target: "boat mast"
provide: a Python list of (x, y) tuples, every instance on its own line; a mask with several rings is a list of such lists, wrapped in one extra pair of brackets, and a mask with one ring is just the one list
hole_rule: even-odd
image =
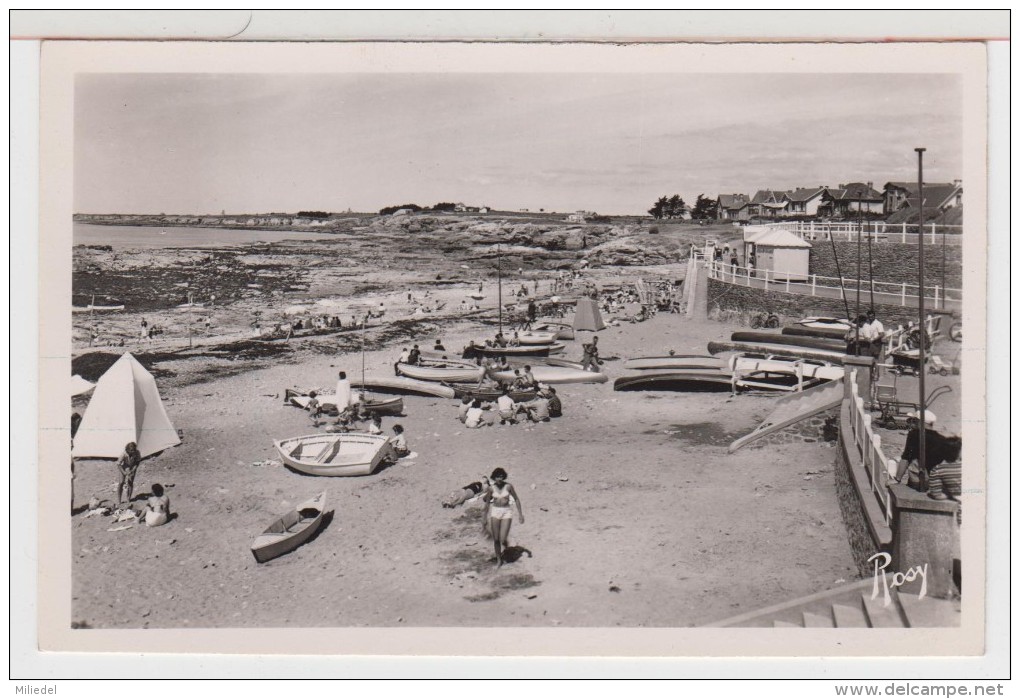
[(501, 266), (501, 250), (500, 243), (497, 243), (497, 256), (498, 292), (498, 311), (499, 333), (502, 334), (502, 289)]
[(367, 320), (367, 316), (362, 318), (361, 329), (361, 360), (362, 358), (361, 367), (361, 386), (363, 395), (365, 391), (365, 329)]

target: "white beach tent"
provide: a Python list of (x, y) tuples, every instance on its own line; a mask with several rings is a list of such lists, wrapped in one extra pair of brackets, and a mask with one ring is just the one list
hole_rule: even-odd
[(167, 416), (153, 376), (129, 353), (125, 353), (99, 379), (75, 437), (72, 455), (76, 457), (116, 458), (122, 454), (127, 443), (136, 442), (142, 458), (180, 443), (177, 431)]
[(574, 319), (572, 324), (575, 331), (599, 331), (605, 329), (606, 326), (602, 318), (595, 300), (588, 297), (582, 297), (576, 303)]

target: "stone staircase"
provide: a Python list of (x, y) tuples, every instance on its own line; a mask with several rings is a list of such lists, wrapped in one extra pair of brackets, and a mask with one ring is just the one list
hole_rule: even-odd
[(920, 598), (916, 595), (893, 589), (889, 591), (889, 605), (885, 604), (883, 589), (880, 584), (877, 596), (872, 600), (874, 584), (870, 578), (840, 587), (709, 624), (704, 627), (839, 628), (907, 628), (954, 627), (960, 625), (960, 599), (946, 600), (928, 597)]

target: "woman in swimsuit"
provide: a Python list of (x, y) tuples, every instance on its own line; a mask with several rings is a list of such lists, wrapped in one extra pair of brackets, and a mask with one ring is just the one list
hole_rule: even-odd
[(497, 563), (497, 568), (502, 566), (504, 562), (503, 553), (507, 546), (508, 537), (513, 517), (510, 505), (512, 499), (516, 506), (520, 522), (525, 523), (520, 499), (513, 486), (506, 481), (508, 473), (502, 468), (496, 468), (491, 475), (491, 483), (482, 497), (486, 504), (485, 518), (488, 522), (493, 539)]
[(163, 525), (168, 521), (170, 514), (170, 504), (169, 497), (165, 494), (163, 486), (157, 483), (152, 485), (152, 495), (148, 500), (146, 505), (141, 514), (141, 516), (147, 526), (151, 527)]

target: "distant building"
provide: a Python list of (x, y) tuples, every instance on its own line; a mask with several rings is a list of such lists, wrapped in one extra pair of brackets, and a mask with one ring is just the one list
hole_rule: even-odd
[(825, 185), (819, 185), (818, 187), (810, 188), (799, 188), (785, 195), (786, 207), (786, 214), (793, 216), (818, 216), (818, 210), (822, 203), (822, 196), (829, 187)]
[(722, 220), (745, 221), (750, 218), (750, 198), (744, 194), (718, 194), (717, 219)]
[(883, 214), (884, 205), (884, 195), (873, 189), (873, 182), (863, 183), (840, 184), (838, 188), (829, 188), (822, 194), (822, 203), (819, 207), (819, 214), (842, 218), (851, 217), (857, 213)]
[(597, 212), (580, 210), (567, 216), (566, 221), (573, 223), (586, 223), (587, 220), (598, 216)]
[(413, 213), (413, 210), (409, 208), (402, 208), (393, 212), (392, 216), (409, 215)]
[[(962, 204), (962, 180), (956, 180), (952, 183), (924, 183), (924, 207), (942, 212)], [(883, 213), (888, 215), (908, 206), (916, 208), (917, 204), (917, 182), (887, 182), (884, 187), (884, 194)]]
[(791, 192), (784, 190), (758, 190), (752, 199), (748, 207), (749, 216), (753, 218), (770, 219), (782, 217), (786, 211), (787, 203), (785, 197)]

